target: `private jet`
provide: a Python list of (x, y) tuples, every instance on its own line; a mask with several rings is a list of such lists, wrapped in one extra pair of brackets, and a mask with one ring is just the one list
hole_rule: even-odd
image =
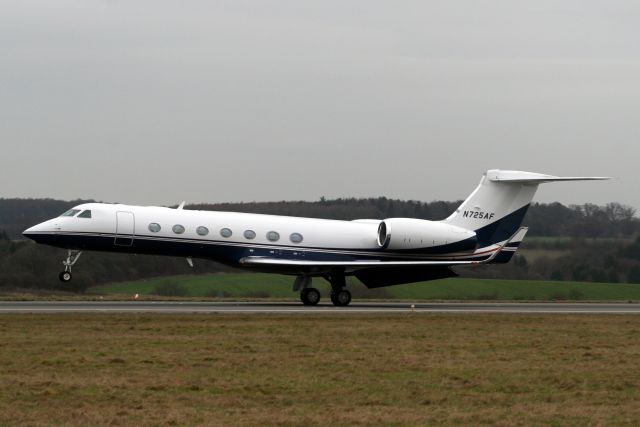
[(304, 305), (317, 305), (321, 298), (320, 292), (312, 286), (312, 278), (325, 278), (331, 285), (330, 299), (335, 306), (347, 306), (352, 299), (344, 277), (354, 276), (369, 288), (374, 288), (457, 276), (452, 268), (509, 262), (524, 238), (528, 228), (520, 226), (539, 184), (558, 181), (601, 180), (607, 177), (561, 177), (529, 172), (502, 170), (489, 170), (482, 177), (478, 186), (448, 218), (438, 221), (409, 218), (363, 219), (347, 221), (229, 212), (184, 210), (184, 201), (176, 208), (97, 203), (81, 204), (54, 218), (27, 229), (22, 234), (38, 243), (68, 249), (59, 278), (63, 283), (72, 280), (72, 270), (83, 251), (105, 251), (185, 257), (190, 266), (195, 258), (211, 259), (232, 266), (258, 271), (296, 276), (292, 286)]

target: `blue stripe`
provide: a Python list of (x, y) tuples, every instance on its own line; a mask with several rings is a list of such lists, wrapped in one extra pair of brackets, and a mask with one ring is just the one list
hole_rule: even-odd
[(530, 205), (528, 204), (523, 207), (507, 215), (499, 220), (494, 222), (475, 231), (478, 239), (478, 243), (479, 247), (485, 247), (502, 242), (512, 237), (520, 227)]

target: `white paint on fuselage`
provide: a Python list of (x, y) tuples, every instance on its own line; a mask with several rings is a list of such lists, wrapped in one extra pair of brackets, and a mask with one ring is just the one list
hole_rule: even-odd
[[(80, 210), (91, 210), (93, 218), (67, 217), (58, 217), (31, 228), (25, 232), (43, 232), (112, 234), (116, 232), (116, 211), (131, 212), (135, 215), (135, 235), (140, 237), (145, 236), (194, 239), (238, 243), (249, 243), (291, 246), (342, 249), (378, 249), (377, 238), (378, 223), (332, 220), (258, 214), (214, 211), (182, 210), (163, 207), (150, 207), (115, 204), (89, 203), (73, 207)], [(289, 236), (293, 233), (299, 233), (304, 237), (301, 243), (292, 243)], [(275, 242), (266, 239), (269, 231), (276, 231), (281, 237)], [(208, 227), (209, 234), (205, 236), (198, 235), (195, 230), (200, 226)], [(156, 233), (151, 232), (148, 227), (150, 223), (159, 223), (162, 229)], [(185, 228), (185, 233), (177, 234), (171, 230), (177, 223)], [(232, 237), (226, 238), (219, 233), (222, 228), (232, 229)], [(246, 239), (243, 234), (245, 230), (253, 230), (256, 234), (255, 239)]]

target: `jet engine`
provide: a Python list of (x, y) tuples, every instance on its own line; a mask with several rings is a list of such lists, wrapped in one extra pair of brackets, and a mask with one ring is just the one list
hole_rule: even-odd
[(432, 252), (431, 248), (446, 246), (446, 252), (473, 252), (477, 245), (476, 232), (441, 222), (407, 218), (389, 218), (379, 223), (377, 243), (380, 247), (389, 250), (415, 250), (424, 249), (428, 252)]

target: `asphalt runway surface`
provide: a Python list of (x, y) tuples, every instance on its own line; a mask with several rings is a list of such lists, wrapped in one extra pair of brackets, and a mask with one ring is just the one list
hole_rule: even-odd
[(2, 301), (0, 305), (0, 314), (15, 313), (224, 313), (247, 314), (296, 314), (305, 313), (309, 314), (364, 313), (405, 313), (409, 312), (424, 313), (462, 313), (567, 314), (640, 314), (640, 304), (634, 303), (421, 303), (399, 302), (355, 302), (347, 307), (336, 307), (329, 303), (321, 303), (316, 306), (305, 306), (297, 302), (214, 302), (126, 301), (122, 302), (114, 301), (39, 301), (35, 302), (15, 301)]

